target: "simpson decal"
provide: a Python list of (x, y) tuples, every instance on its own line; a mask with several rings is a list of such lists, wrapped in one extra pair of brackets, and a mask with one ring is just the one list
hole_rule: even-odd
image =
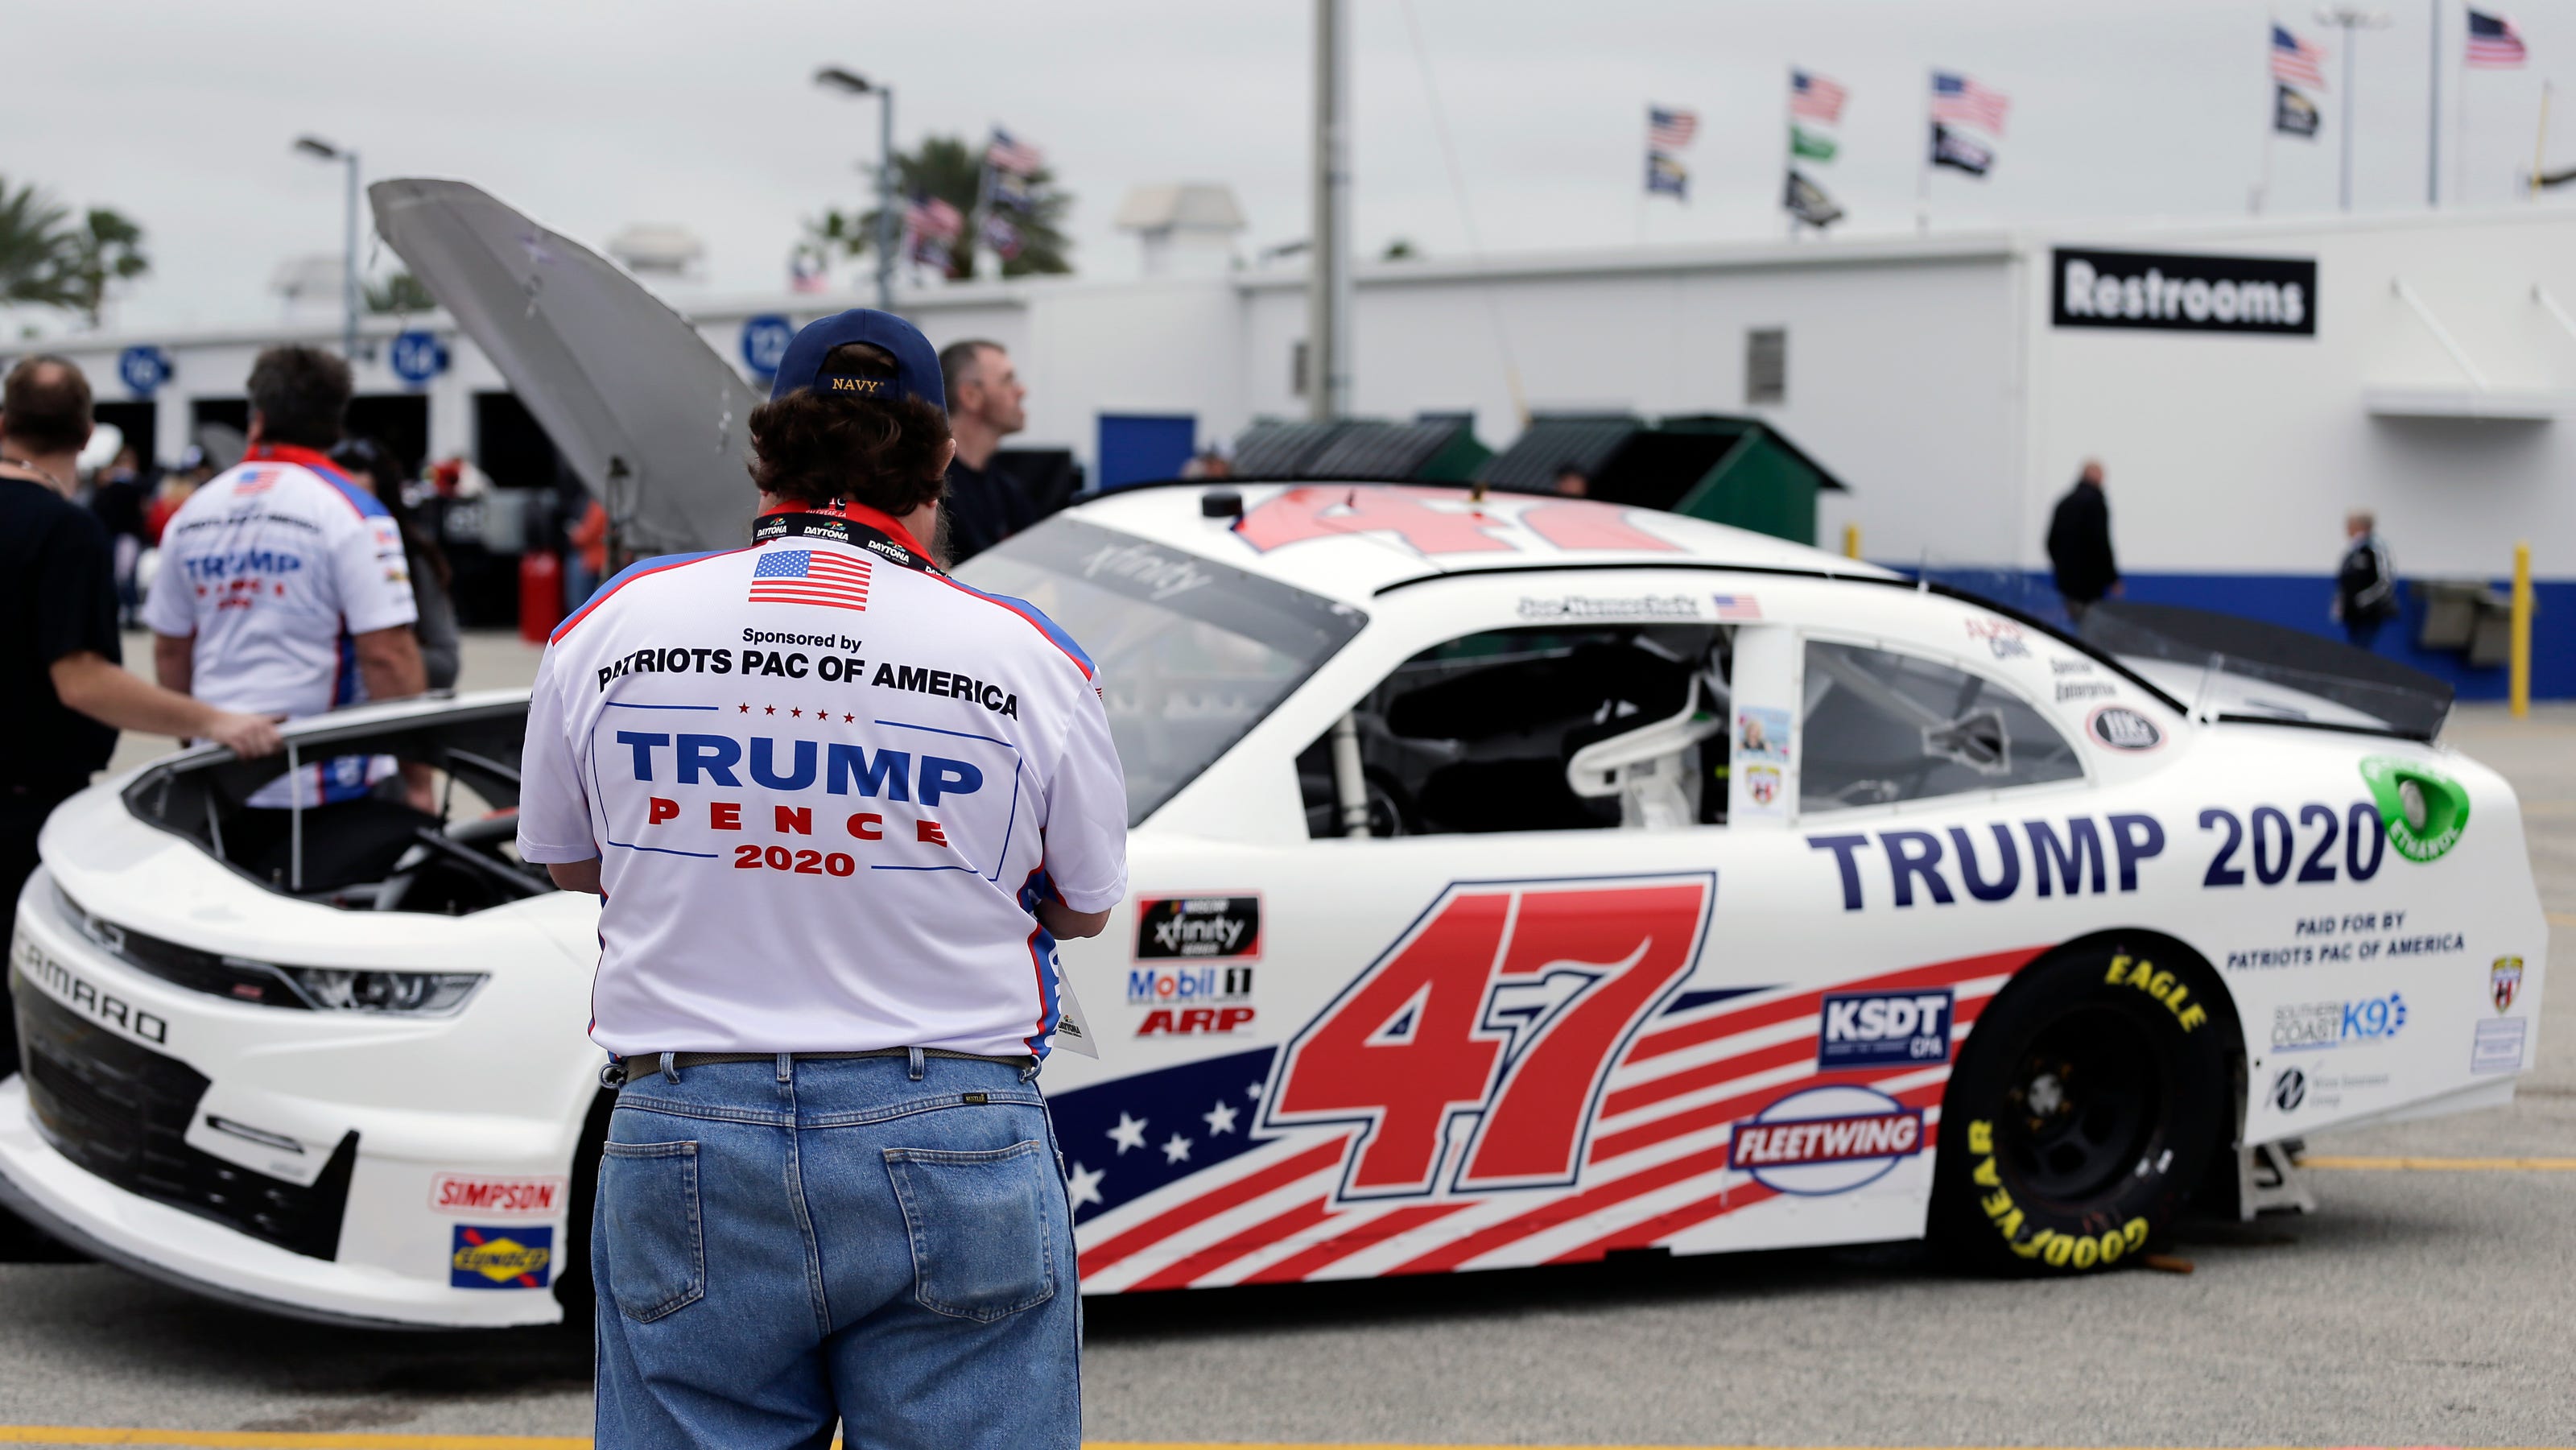
[(429, 1206), (438, 1213), (477, 1217), (553, 1217), (565, 1206), (566, 1179), (555, 1177), (493, 1177), (440, 1173), (433, 1178)]

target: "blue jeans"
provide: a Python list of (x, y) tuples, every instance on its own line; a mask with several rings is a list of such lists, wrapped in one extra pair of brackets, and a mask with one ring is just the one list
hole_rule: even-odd
[(611, 1119), (590, 1242), (598, 1295), (597, 1443), (600, 1450), (824, 1448), (841, 1422), (849, 1450), (1076, 1449), (1080, 1441), (1079, 1303), (1070, 1209), (1048, 1116), (1033, 1082), (1000, 1063), (935, 1057), (729, 1063), (683, 1069), (674, 1083), (647, 1057), (636, 1057)]

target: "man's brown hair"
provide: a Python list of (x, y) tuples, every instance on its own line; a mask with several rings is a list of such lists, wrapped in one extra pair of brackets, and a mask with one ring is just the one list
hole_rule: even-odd
[(940, 351), (938, 358), (942, 370), (946, 405), (953, 414), (959, 407), (959, 388), (963, 379), (980, 377), (983, 351), (1008, 352), (1000, 343), (984, 339), (968, 339), (955, 342)]
[[(899, 518), (944, 494), (943, 449), (951, 435), (945, 412), (911, 396), (875, 397), (801, 390), (755, 407), (748, 421), (755, 451), (749, 472), (763, 492), (816, 507), (842, 498)], [(845, 344), (828, 354), (820, 371), (826, 376), (892, 376), (892, 355), (867, 344)]]
[(22, 359), (10, 369), (0, 387), (0, 435), (39, 455), (76, 452), (87, 443), (93, 428), (92, 392), (79, 367), (58, 355), (36, 354)]
[(264, 349), (257, 357), (247, 382), (250, 408), (259, 421), (262, 441), (325, 450), (339, 442), (353, 389), (349, 366), (342, 358), (318, 349), (293, 344)]

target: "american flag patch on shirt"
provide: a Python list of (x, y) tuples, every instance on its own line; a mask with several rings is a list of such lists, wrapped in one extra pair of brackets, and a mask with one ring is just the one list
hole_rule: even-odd
[(823, 550), (776, 550), (759, 556), (749, 588), (748, 602), (817, 605), (865, 611), (871, 570), (867, 559)]

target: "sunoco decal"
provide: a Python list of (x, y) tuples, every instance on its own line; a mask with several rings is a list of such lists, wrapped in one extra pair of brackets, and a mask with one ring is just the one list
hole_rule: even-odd
[(1260, 897), (1256, 894), (1152, 899), (1139, 901), (1135, 959), (1142, 961), (1176, 959), (1256, 959), (1260, 954)]
[(2315, 260), (2126, 252), (2059, 248), (2053, 252), (2052, 324), (2057, 327), (2163, 330), (2313, 337), (2316, 333), (2316, 266)]
[(2465, 789), (2447, 776), (2410, 761), (2394, 757), (2374, 756), (2361, 760), (2359, 770), (2372, 795), (2390, 844), (2405, 859), (2423, 864), (2440, 858), (2456, 845), (2470, 817), (2470, 799)]
[(553, 1233), (552, 1227), (496, 1227), (458, 1224), (453, 1230), (450, 1287), (472, 1289), (544, 1289), (551, 1278)]

